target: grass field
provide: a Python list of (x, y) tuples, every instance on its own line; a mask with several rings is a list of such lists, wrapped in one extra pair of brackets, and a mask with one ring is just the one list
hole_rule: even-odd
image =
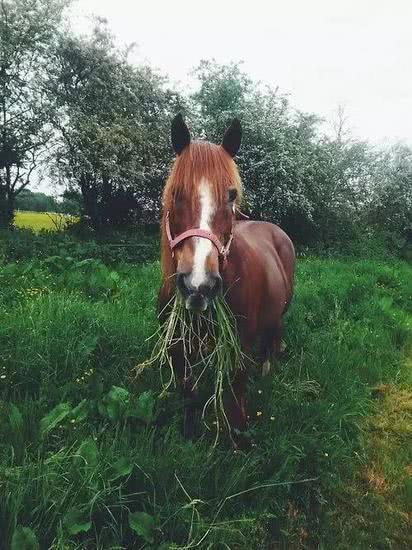
[(71, 219), (70, 215), (67, 217), (60, 214), (41, 212), (17, 211), (15, 218), (15, 225), (20, 228), (28, 228), (37, 232), (43, 230), (55, 231), (64, 229), (66, 225), (65, 221)]
[(34, 548), (37, 540), (41, 549), (223, 548), (242, 549), (307, 548), (411, 548), (411, 519), (409, 507), (412, 495), (411, 396), (412, 267), (401, 261), (304, 259), (298, 263), (296, 296), (286, 321), (286, 354), (268, 383), (256, 371), (248, 388), (249, 431), (254, 445), (249, 453), (236, 452), (223, 437), (212, 450), (213, 434), (207, 432), (195, 442), (181, 437), (182, 409), (177, 391), (159, 399), (160, 383), (155, 371), (137, 381), (131, 374), (132, 367), (149, 356), (152, 344), (147, 338), (156, 328), (154, 312), (159, 275), (159, 264), (106, 266), (99, 261), (53, 258), (0, 265), (0, 549)]

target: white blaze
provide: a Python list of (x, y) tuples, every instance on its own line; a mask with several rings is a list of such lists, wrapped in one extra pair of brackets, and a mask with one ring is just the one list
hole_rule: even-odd
[[(194, 237), (194, 254), (193, 267), (191, 277), (191, 285), (197, 290), (202, 283), (206, 283), (206, 264), (207, 258), (212, 249), (212, 243), (207, 239), (198, 237)], [(210, 224), (215, 208), (211, 191), (208, 182), (204, 179), (202, 179), (199, 188), (200, 210), (200, 215), (199, 228), (206, 230), (211, 231)]]

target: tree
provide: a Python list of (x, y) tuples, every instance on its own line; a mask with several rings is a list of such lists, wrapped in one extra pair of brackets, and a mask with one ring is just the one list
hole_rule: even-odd
[(289, 106), (287, 98), (276, 91), (252, 82), (242, 70), (239, 64), (221, 65), (214, 62), (202, 62), (195, 72), (200, 82), (200, 89), (192, 98), (199, 106), (200, 115), (198, 124), (209, 139), (219, 142), (230, 119), (237, 115), (241, 120), (243, 131), (242, 147), (237, 158), (244, 184), (245, 196), (245, 208), (253, 218), (279, 223), (295, 237), (302, 237), (307, 234), (307, 227), (312, 225), (312, 205), (308, 197), (309, 191), (314, 189), (313, 181), (316, 171), (313, 166), (316, 156), (316, 131), (318, 120), (315, 116), (294, 112)]
[(56, 35), (56, 30), (61, 20), (63, 11), (67, 4), (66, 0), (0, 0), (0, 229), (12, 226), (16, 196), (29, 185), (35, 169), (43, 162), (52, 133), (51, 124), (52, 105), (44, 85), (44, 75), (51, 58)]
[(69, 36), (61, 38), (57, 52), (57, 61), (51, 83), (59, 115), (55, 122), (61, 136), (61, 144), (58, 161), (59, 169), (69, 189), (79, 190), (83, 198), (84, 210), (95, 229), (110, 224), (118, 225), (138, 219), (149, 219), (157, 215), (161, 191), (171, 158), (171, 150), (169, 144), (169, 124), (172, 116), (180, 106), (178, 95), (165, 88), (165, 80), (147, 67), (132, 67), (127, 60), (127, 52), (119, 52), (115, 47), (113, 41), (104, 24), (100, 20), (90, 38)]
[(412, 242), (412, 149), (404, 144), (396, 144), (387, 151), (383, 151), (377, 163), (374, 179), (375, 184), (372, 190), (369, 208), (369, 222), (375, 227), (379, 227), (398, 234)]
[(243, 130), (242, 146), (237, 159), (244, 184), (245, 198), (244, 206), (252, 218), (279, 223), (297, 242), (306, 243), (322, 240), (324, 244), (344, 238), (349, 238), (364, 219), (364, 213), (367, 206), (375, 172), (376, 156), (368, 144), (351, 139), (346, 127), (347, 119), (343, 107), (338, 110), (334, 137), (322, 136), (319, 127), (320, 119), (313, 114), (298, 112), (291, 108), (287, 98), (276, 90), (265, 88), (249, 79), (238, 64), (220, 65), (213, 61), (203, 61), (195, 71), (199, 81), (199, 89), (192, 98), (199, 114), (195, 122), (197, 133), (218, 143), (230, 119), (236, 116), (241, 119)]
[(26, 188), (24, 189), (17, 195), (15, 203), (16, 208), (20, 210), (43, 212), (54, 212), (58, 210), (58, 205), (53, 197), (40, 192), (33, 192)]

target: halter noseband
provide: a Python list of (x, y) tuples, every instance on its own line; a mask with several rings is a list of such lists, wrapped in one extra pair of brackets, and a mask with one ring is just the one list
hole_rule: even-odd
[(187, 230), (174, 238), (172, 236), (171, 232), (169, 210), (166, 215), (166, 220), (165, 224), (166, 228), (166, 233), (168, 240), (170, 249), (174, 257), (174, 249), (183, 241), (191, 237), (200, 237), (209, 240), (216, 248), (218, 253), (219, 259), (222, 259), (222, 267), (225, 268), (227, 263), (227, 258), (233, 238), (233, 226), (227, 243), (228, 244), (223, 245), (218, 237), (212, 232), (199, 228), (195, 228)]

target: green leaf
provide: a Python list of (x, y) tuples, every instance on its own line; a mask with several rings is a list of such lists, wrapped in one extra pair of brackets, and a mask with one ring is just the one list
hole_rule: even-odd
[(40, 547), (36, 536), (34, 532), (30, 528), (26, 527), (18, 526), (15, 530), (12, 537), (11, 546), (11, 550), (38, 550)]
[(23, 428), (23, 424), (24, 424), (22, 415), (20, 411), (16, 405), (12, 404), (10, 404), (9, 413), (9, 419), (10, 425), (13, 431), (16, 432), (21, 432)]
[(127, 409), (129, 401), (129, 391), (124, 388), (116, 386), (112, 386), (109, 392), (103, 398), (101, 404), (99, 404), (99, 411), (105, 416), (106, 416), (112, 420), (115, 421), (119, 420), (125, 413)]
[(120, 277), (119, 273), (115, 272), (116, 271), (112, 271), (111, 270), (110, 275), (111, 280), (117, 283), (120, 281)]
[(112, 480), (128, 475), (132, 472), (133, 468), (133, 462), (127, 457), (123, 456), (118, 459), (112, 466), (113, 474)]
[(86, 532), (90, 530), (92, 524), (88, 516), (84, 510), (72, 508), (65, 515), (63, 519), (63, 525), (68, 534), (73, 535), (78, 534), (82, 532)]
[(69, 403), (60, 403), (45, 416), (40, 422), (40, 432), (42, 437), (43, 437), (61, 422), (71, 411), (71, 407)]
[(87, 438), (89, 439), (84, 440), (80, 446), (76, 454), (76, 457), (80, 464), (86, 467), (93, 467), (97, 465), (98, 461), (98, 450), (96, 442), (91, 438)]
[(148, 424), (154, 420), (155, 401), (155, 397), (151, 391), (146, 391), (139, 395), (138, 398), (133, 401), (129, 407), (128, 416), (132, 417), (137, 418)]
[(72, 410), (71, 415), (71, 419), (76, 420), (74, 421), (78, 422), (85, 419), (88, 415), (90, 408), (90, 404), (88, 400), (84, 399)]
[(154, 539), (154, 530), (155, 522), (154, 518), (150, 515), (144, 512), (135, 512), (133, 513), (129, 512), (129, 524), (133, 531), (144, 539), (147, 543), (153, 543)]

